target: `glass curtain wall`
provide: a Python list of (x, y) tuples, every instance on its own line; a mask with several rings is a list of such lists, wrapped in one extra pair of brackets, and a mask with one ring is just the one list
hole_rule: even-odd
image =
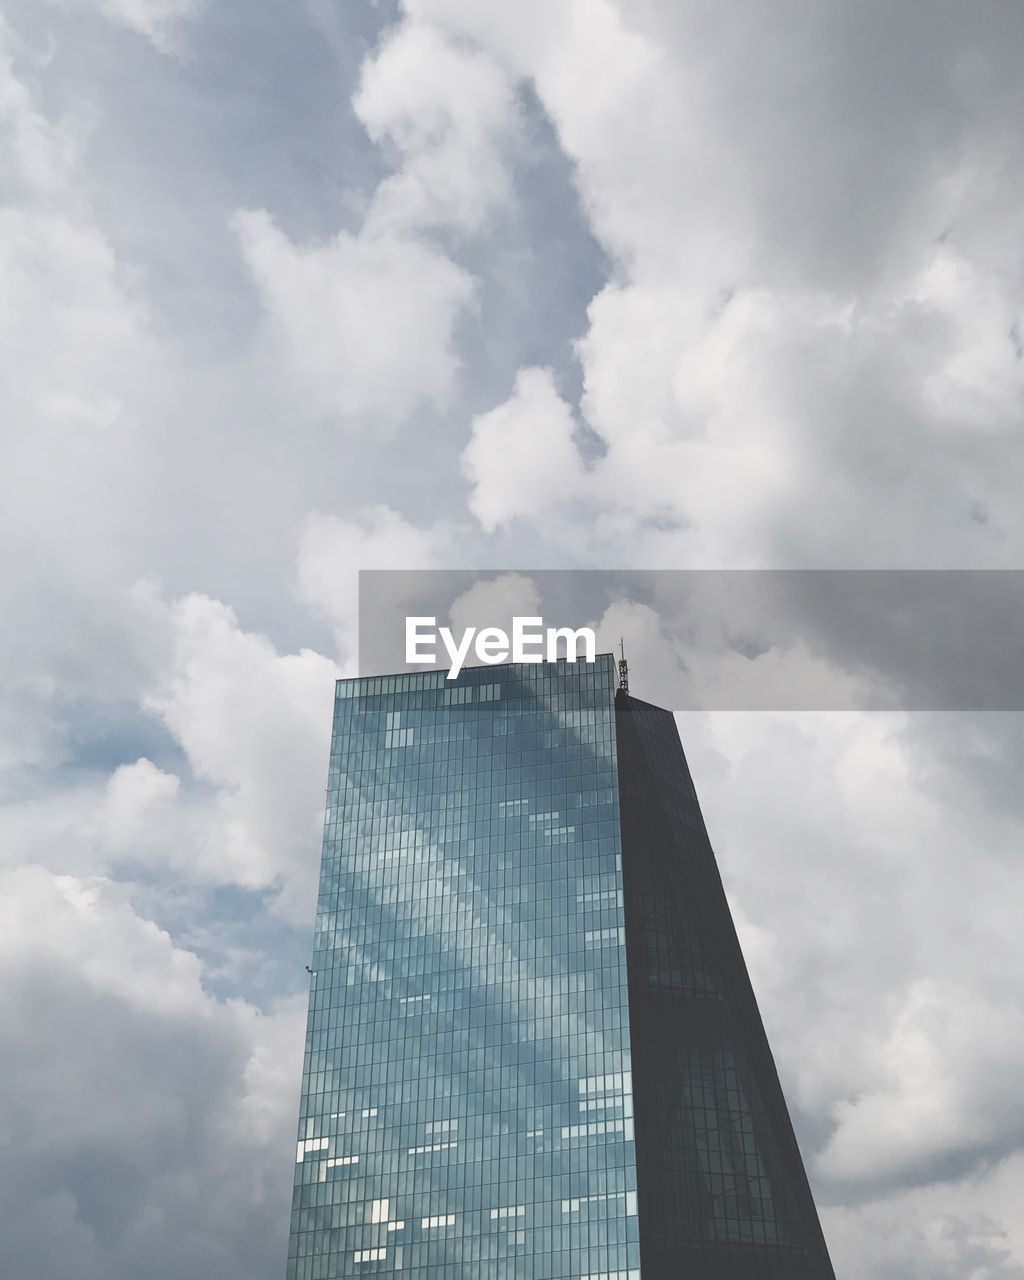
[(469, 669), (450, 682), (439, 672), (340, 681), (337, 687), (295, 1175), (287, 1280), (402, 1274), (410, 1279), (640, 1280), (616, 738), (614, 660), (603, 654), (595, 664), (569, 662)]

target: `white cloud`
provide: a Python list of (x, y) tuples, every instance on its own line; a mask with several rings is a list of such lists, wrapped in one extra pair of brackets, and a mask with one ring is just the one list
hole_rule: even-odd
[(167, 813), (179, 795), (181, 779), (160, 769), (145, 757), (133, 763), (121, 766), (110, 776), (105, 789), (101, 827), (115, 851), (129, 849), (137, 841), (145, 839), (155, 824), (161, 825), (167, 821)]
[[(582, 418), (607, 447), (603, 457), (584, 469), (571, 442), (571, 408), (563, 404), (549, 439), (551, 473), (526, 484), (545, 421), (552, 421), (550, 398), (517, 419), (510, 412), (523, 394), (475, 420), (463, 465), (475, 485), (469, 506), (486, 530), (519, 519), (533, 526), (569, 524), (572, 548), (593, 563), (614, 563), (625, 544), (642, 564), (717, 566), (773, 566), (782, 552), (818, 564), (825, 548), (848, 560), (850, 545), (858, 545), (857, 559), (874, 564), (974, 564), (982, 554), (1004, 563), (1013, 545), (1009, 479), (1024, 463), (1011, 431), (1024, 401), (1024, 363), (1015, 359), (1009, 335), (1017, 308), (998, 279), (942, 252), (875, 310), (865, 311), (826, 294), (785, 289), (740, 290), (730, 301), (696, 310), (679, 282), (607, 287), (589, 307), (590, 329), (578, 345), (585, 373)], [(867, 484), (887, 486), (888, 497), (850, 543)], [(916, 441), (915, 466), (898, 470), (891, 442), (898, 422)], [(911, 531), (937, 521), (936, 540), (927, 550), (901, 551)], [(978, 503), (999, 513), (1000, 538), (969, 520)], [(837, 380), (848, 389), (848, 404), (830, 400)]]
[(398, 169), (377, 188), (368, 215), (368, 225), (378, 231), (436, 226), (476, 232), (494, 207), (513, 198), (509, 157), (519, 126), (513, 83), (498, 62), (479, 50), (455, 43), (427, 23), (407, 22), (398, 27), (363, 65), (360, 84), (352, 105), (374, 142), (394, 148), (401, 160)]
[(145, 310), (136, 300), (110, 242), (96, 224), (78, 186), (85, 131), (81, 113), (55, 118), (45, 112), (37, 88), (18, 65), (28, 57), (6, 23), (0, 18), (0, 172), (6, 197), (0, 216), (0, 411), (6, 421), (26, 429), (56, 426), (73, 430), (102, 429), (117, 424), (134, 392), (151, 373), (152, 353)]
[(36, 783), (29, 795), (0, 809), (0, 830), (6, 866), (32, 861), (64, 875), (101, 875), (140, 871), (175, 877), (197, 886), (225, 884), (275, 891), (274, 908), (287, 919), (306, 922), (312, 912), (321, 835), (335, 664), (311, 650), (281, 655), (265, 636), (243, 630), (229, 607), (207, 597), (193, 594), (169, 606), (150, 599), (164, 627), (152, 665), (129, 682), (130, 696), (159, 720), (186, 755), (188, 766), (179, 776), (142, 757), (105, 773), (94, 769), (40, 791)]
[[(375, 507), (360, 512), (354, 520), (318, 514), (307, 516), (301, 533), (298, 557), (298, 592), (301, 599), (332, 624), (347, 674), (356, 674), (358, 631), (359, 575), (360, 570), (405, 570), (413, 572), (440, 567), (444, 552), (451, 548), (452, 528), (442, 522), (420, 528), (387, 507)], [(394, 590), (403, 593), (413, 580), (395, 578)], [(387, 584), (377, 578), (376, 589), (384, 592)]]
[(443, 405), (453, 391), (459, 364), (453, 347), (456, 322), (473, 297), (473, 283), (468, 274), (424, 241), (385, 233), (353, 236), (341, 231), (328, 244), (295, 246), (263, 211), (237, 213), (233, 221), (247, 262), (261, 291), (272, 329), (298, 378), (296, 390), (300, 403), (323, 415), (378, 428), (389, 428), (422, 404)]
[(535, 584), (529, 577), (519, 573), (503, 573), (479, 581), (452, 601), (449, 613), (451, 629), (456, 635), (469, 628), (497, 627), (511, 635), (513, 617), (539, 616), (541, 612), (539, 593)]
[[(412, 15), (479, 43), (537, 90), (570, 163), (589, 226), (613, 261), (610, 280), (593, 301), (579, 351), (585, 382), (581, 416), (608, 448), (592, 473), (576, 470), (565, 506), (575, 514), (574, 551), (600, 563), (627, 542), (640, 562), (734, 566), (788, 563), (1013, 564), (1020, 546), (1009, 504), (1020, 486), (1024, 457), (1014, 430), (1024, 399), (1024, 369), (1013, 340), (1024, 305), (1020, 247), (1012, 235), (1022, 190), (992, 174), (1019, 173), (1018, 144), (1001, 125), (1021, 93), (1004, 53), (966, 21), (934, 26), (923, 41), (915, 23), (872, 4), (850, 25), (830, 6), (795, 6), (800, 16), (770, 32), (757, 5), (743, 4), (710, 21), (697, 7), (584, 0), (562, 7), (527, 5), (508, 13), (460, 0), (413, 0)], [(554, 514), (512, 482), (503, 511), (540, 529)], [(902, 57), (882, 58), (879, 29)]]
[(72, 431), (103, 431), (124, 422), (130, 400), (141, 390), (152, 360), (144, 313), (122, 286), (115, 257), (107, 240), (94, 228), (61, 214), (8, 209), (0, 211), (0, 340), (3, 350), (4, 409), (7, 420)]
[[(5, 632), (5, 659), (0, 683), (8, 695), (1, 718), (13, 725), (0, 748), (0, 758), (39, 762), (38, 745), (54, 746), (54, 703), (61, 694), (80, 693), (83, 667), (120, 666), (110, 655), (124, 656), (132, 609), (119, 609), (121, 629), (96, 609), (86, 617), (80, 601), (109, 569), (91, 534), (106, 521), (99, 492), (111, 498), (134, 446), (145, 399), (161, 365), (149, 312), (137, 289), (137, 282), (97, 221), (81, 182), (87, 154), (82, 144), (91, 123), (88, 108), (55, 115), (38, 79), (49, 63), (0, 22), (0, 169), (7, 202), (0, 210), (0, 413), (5, 429), (0, 440), (0, 536), (20, 551), (3, 557), (0, 585), (6, 613), (22, 621)], [(107, 581), (108, 605), (121, 595), (122, 584)]]
[(388, 153), (396, 168), (373, 190), (358, 233), (340, 231), (326, 243), (295, 245), (264, 211), (240, 211), (233, 224), (277, 338), (315, 411), (384, 431), (422, 406), (447, 407), (456, 389), (460, 364), (456, 351), (457, 325), (477, 297), (476, 281), (430, 233), (475, 234), (512, 194), (511, 163), (521, 128), (513, 81), (491, 55), (450, 38), (429, 23), (405, 22), (389, 31), (374, 54), (365, 60), (352, 106), (372, 139)]
[[(911, 718), (887, 714), (718, 714), (678, 718), (726, 885), (758, 944), (748, 957), (769, 1033), (793, 1104), (818, 1120), (820, 1151), (804, 1150), (812, 1170), (839, 1195), (877, 1195), (883, 1189), (948, 1181), (951, 1206), (958, 1181), (1022, 1145), (1024, 1117), (1015, 1083), (1024, 1069), (1024, 1022), (1015, 1002), (1005, 1000), (1005, 974), (1020, 968), (1021, 941), (996, 902), (1020, 902), (1024, 885), (1014, 852), (1021, 827), (991, 813), (986, 798), (932, 788), (921, 762), (929, 756), (929, 734)], [(757, 953), (770, 957), (770, 980), (761, 985)]]
[(0, 811), (4, 866), (36, 865), (63, 876), (104, 876), (131, 867), (208, 882), (224, 869), (209, 853), (210, 831), (216, 827), (216, 814), (204, 799), (181, 794), (181, 779), (158, 768), (146, 758), (118, 767), (110, 775), (90, 776), (62, 786), (52, 784), (41, 793), (7, 804)]
[(321, 833), (333, 689), (337, 669), (330, 660), (311, 651), (281, 655), (265, 637), (241, 630), (230, 608), (206, 597), (192, 594), (174, 605), (171, 614), (176, 647), (172, 667), (146, 700), (182, 745), (195, 778), (215, 788), (215, 815), (200, 846), (192, 850), (196, 874), (205, 879), (256, 887), (281, 886), (280, 910), (302, 922), (312, 909)]
[(559, 395), (549, 369), (525, 369), (518, 372), (514, 392), (507, 402), (474, 418), (471, 438), (462, 456), (462, 468), (472, 486), (469, 508), (488, 532), (519, 518), (541, 518), (577, 494), (585, 472), (575, 443), (572, 411)]
[(1006, 278), (1005, 269), (990, 270), (964, 252), (941, 243), (923, 266), (912, 286), (906, 306), (909, 312), (915, 303), (921, 321), (934, 331), (935, 356), (924, 372), (923, 397), (940, 430), (943, 425), (954, 432), (973, 428), (985, 433), (1003, 433), (1024, 407), (1024, 372), (1020, 344), (1021, 297)]

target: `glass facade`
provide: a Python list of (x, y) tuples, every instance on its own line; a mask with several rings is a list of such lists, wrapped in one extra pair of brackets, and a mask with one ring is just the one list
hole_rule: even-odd
[(593, 663), (528, 664), (468, 669), (454, 682), (437, 672), (338, 681), (295, 1173), (287, 1280), (324, 1280), (359, 1275), (558, 1280), (835, 1280), (672, 715), (617, 691), (612, 655)]
[(642, 1274), (645, 1280), (693, 1276), (705, 1280), (835, 1280), (772, 1057), (672, 713), (622, 695), (616, 703), (631, 1033), (634, 1061)]
[(289, 1280), (377, 1274), (425, 1277), (516, 1277), (525, 1280), (640, 1280), (615, 721), (614, 662), (607, 654), (595, 664), (558, 663), (469, 669), (453, 683), (437, 672), (338, 682), (336, 699), (288, 1266)]

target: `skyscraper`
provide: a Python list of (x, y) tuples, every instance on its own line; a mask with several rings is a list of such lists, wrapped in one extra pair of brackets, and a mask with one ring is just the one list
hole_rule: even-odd
[(466, 669), (455, 682), (436, 671), (337, 682), (288, 1264), (288, 1280), (398, 1274), (413, 1280), (491, 1277), (541, 1280), (835, 1280), (672, 715), (617, 690), (611, 654), (592, 663), (526, 664)]

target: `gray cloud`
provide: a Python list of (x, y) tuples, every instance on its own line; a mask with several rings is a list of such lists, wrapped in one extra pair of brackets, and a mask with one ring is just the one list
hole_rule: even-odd
[(4, 874), (5, 925), (3, 949), (6, 1101), (2, 1121), (8, 1148), (19, 1157), (4, 1164), (3, 1269), (12, 1276), (43, 1277), (60, 1268), (83, 1277), (142, 1274), (170, 1278), (212, 1265), (224, 1276), (247, 1276), (276, 1254), (282, 1263), (281, 1232), (287, 1211), (288, 1170), (276, 1156), (290, 1147), (295, 1109), (280, 1086), (294, 1078), (301, 1045), (302, 1007), (293, 1002), (263, 1016), (240, 1002), (220, 1005), (202, 990), (199, 962), (149, 922), (136, 916), (109, 882), (54, 878), (39, 869)]

